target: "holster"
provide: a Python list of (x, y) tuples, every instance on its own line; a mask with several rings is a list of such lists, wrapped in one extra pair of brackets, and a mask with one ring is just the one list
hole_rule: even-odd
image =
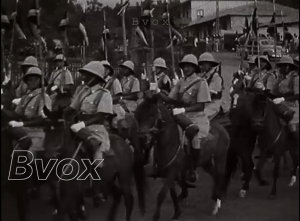
[(193, 124), (193, 123), (188, 117), (183, 114), (179, 114), (174, 116), (176, 123), (185, 131), (185, 135), (186, 135), (188, 139), (193, 139), (195, 135), (199, 132), (199, 130), (198, 126)]
[(276, 106), (275, 104), (275, 109), (280, 118), (284, 120), (286, 122), (288, 122), (292, 120), (295, 112), (291, 110), (283, 104), (277, 104)]

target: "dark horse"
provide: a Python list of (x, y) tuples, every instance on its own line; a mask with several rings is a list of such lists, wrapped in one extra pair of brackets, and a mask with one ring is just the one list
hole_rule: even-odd
[[(167, 192), (169, 189), (175, 211), (173, 218), (173, 220), (178, 220), (181, 213), (180, 201), (188, 197), (188, 184), (184, 181), (189, 167), (190, 167), (189, 162), (190, 156), (186, 153), (186, 149), (181, 141), (180, 133), (177, 125), (171, 113), (163, 103), (155, 96), (144, 99), (137, 109), (135, 115), (136, 120), (139, 126), (139, 132), (141, 136), (149, 136), (154, 139), (154, 158), (159, 170), (163, 184), (163, 186), (158, 195), (156, 210), (153, 219), (155, 221), (159, 220), (161, 206), (165, 198)], [(212, 122), (210, 131), (214, 138), (213, 140), (208, 140), (201, 143), (203, 155), (198, 165), (200, 166), (214, 178), (214, 185), (212, 198), (215, 202), (215, 206), (212, 213), (216, 214), (220, 206), (223, 196), (226, 192), (227, 188), (224, 184), (224, 179), (226, 164), (226, 157), (229, 144), (229, 136), (225, 129), (219, 124)], [(176, 181), (182, 187), (182, 192), (178, 198), (175, 188)]]
[[(130, 147), (122, 138), (114, 134), (110, 134), (110, 141), (111, 147), (115, 154), (115, 157), (104, 159), (104, 166), (96, 169), (102, 181), (92, 181), (105, 193), (110, 193), (113, 197), (113, 203), (108, 215), (107, 220), (111, 221), (115, 220), (116, 211), (119, 205), (122, 195), (124, 198), (126, 210), (126, 215), (125, 220), (130, 221), (133, 208), (133, 198), (131, 185), (131, 181), (134, 175), (136, 182), (137, 190), (142, 190), (145, 187), (140, 187), (141, 184), (139, 174), (133, 174), (134, 168), (134, 162), (132, 149)], [(76, 208), (74, 202), (82, 196), (84, 189), (80, 183), (81, 182), (71, 181), (60, 181), (59, 207), (57, 215), (59, 220), (62, 220), (63, 214), (68, 213), (71, 220), (73, 221), (78, 220), (72, 213)], [(76, 142), (75, 135), (70, 130), (71, 123), (66, 124), (68, 126), (57, 125), (58, 117), (53, 112), (50, 114), (48, 113), (50, 119), (52, 119), (52, 129), (46, 136), (47, 140), (52, 140), (63, 139), (64, 141), (62, 147), (62, 151), (66, 153), (62, 155), (64, 159), (74, 156), (78, 142)], [(83, 153), (80, 149), (76, 157), (80, 159), (86, 158), (90, 159), (92, 154)], [(145, 202), (139, 201), (139, 206), (143, 216), (145, 212)], [(144, 199), (139, 191), (138, 192), (139, 200)], [(52, 137), (47, 139), (47, 135)], [(88, 169), (93, 170), (93, 167)], [(117, 180), (119, 185), (116, 184)]]

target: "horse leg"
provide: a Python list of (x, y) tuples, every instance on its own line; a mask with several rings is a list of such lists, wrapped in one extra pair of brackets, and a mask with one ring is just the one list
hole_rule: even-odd
[(277, 181), (279, 173), (280, 160), (280, 156), (277, 152), (274, 157), (274, 161), (273, 174), (273, 180), (271, 193), (270, 193), (268, 198), (270, 199), (274, 199), (276, 198), (277, 186)]
[(181, 210), (178, 197), (176, 191), (175, 187), (171, 187), (173, 188), (170, 188), (170, 195), (172, 199), (174, 208), (175, 212), (174, 210), (174, 215), (172, 219), (172, 220), (176, 221), (178, 220), (180, 215), (181, 215)]
[(260, 157), (256, 166), (254, 170), (254, 173), (257, 180), (260, 186), (268, 186), (269, 184), (269, 182), (263, 179), (261, 173), (261, 172), (263, 169), (267, 159), (267, 155), (266, 151), (262, 150), (259, 152), (261, 152)]
[(252, 175), (252, 173), (254, 165), (251, 155), (251, 152), (245, 152), (247, 153), (243, 153), (241, 157), (242, 161), (242, 167), (244, 171), (243, 180), (243, 184), (241, 189), (239, 192), (239, 197), (241, 198), (245, 198), (246, 195), (248, 190), (249, 190), (249, 186)]
[(219, 185), (219, 181), (217, 175), (216, 177), (215, 169), (211, 161), (203, 165), (203, 167), (204, 171), (211, 175), (213, 177), (214, 181), (213, 191), (212, 194), (211, 199), (216, 202), (215, 203), (214, 208), (212, 212), (212, 215), (216, 215), (218, 211), (221, 206), (221, 197), (220, 197), (218, 192), (220, 191), (218, 189)]
[(168, 185), (167, 185), (164, 181), (163, 186), (160, 191), (157, 197), (156, 210), (155, 212), (152, 220), (154, 221), (158, 221), (160, 219), (161, 207), (162, 204), (166, 196), (167, 192), (169, 189)]
[(129, 180), (127, 177), (126, 180), (121, 180), (120, 183), (121, 190), (124, 198), (124, 201), (126, 209), (126, 217), (125, 221), (130, 221), (133, 209), (134, 198), (133, 197), (131, 185), (131, 180), (129, 176)]
[[(283, 157), (283, 170), (288, 170), (289, 169), (288, 164), (287, 157), (287, 153), (284, 153), (282, 159)], [(291, 155), (292, 157), (292, 154)]]
[(27, 220), (26, 217), (25, 199), (25, 193), (18, 192), (15, 196), (17, 209), (18, 219), (21, 221), (25, 221)]
[(181, 177), (179, 178), (181, 178), (178, 182), (178, 184), (181, 188), (181, 192), (179, 196), (178, 197), (179, 203), (183, 203), (181, 202), (186, 199), (188, 196), (188, 189), (185, 181), (186, 179), (186, 171), (185, 171), (181, 173)]
[[(83, 220), (87, 219), (87, 216), (85, 208), (84, 194), (80, 194), (78, 202), (78, 203), (77, 207), (78, 205), (77, 213), (78, 217)], [(68, 212), (69, 216), (70, 218), (70, 215)]]
[[(290, 187), (294, 186), (294, 185), (296, 182), (296, 175), (299, 163), (299, 157), (298, 150), (291, 149), (289, 150), (290, 154), (290, 155), (292, 159), (293, 167), (291, 176), (291, 180), (289, 184)], [(299, 148), (298, 146), (297, 149)]]
[(115, 219), (115, 215), (117, 214), (117, 210), (121, 200), (122, 195), (122, 191), (114, 184), (112, 184), (111, 188), (111, 192), (113, 196), (113, 202), (108, 215), (107, 218), (108, 221), (114, 221)]

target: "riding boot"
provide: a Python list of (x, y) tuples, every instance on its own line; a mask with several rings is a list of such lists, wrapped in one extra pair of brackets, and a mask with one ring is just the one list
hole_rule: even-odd
[(295, 152), (298, 156), (299, 158), (299, 135), (297, 131), (293, 131), (291, 132), (290, 132), (293, 144), (293, 145)]
[(200, 159), (201, 149), (199, 148), (200, 146), (200, 139), (196, 138), (194, 138), (191, 146), (192, 146), (190, 151), (192, 163), (191, 168), (188, 174), (187, 178), (189, 182), (193, 183), (197, 181), (198, 177), (198, 175), (196, 171), (197, 167), (197, 165)]

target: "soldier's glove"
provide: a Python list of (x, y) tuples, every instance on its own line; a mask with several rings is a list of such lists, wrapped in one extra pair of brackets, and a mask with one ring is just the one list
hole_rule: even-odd
[(12, 100), (12, 103), (16, 105), (18, 105), (20, 103), (21, 99), (22, 98), (19, 98)]
[(51, 91), (53, 92), (59, 88), (57, 87), (59, 86), (55, 85), (51, 87)]
[(183, 108), (176, 108), (172, 110), (173, 114), (173, 115), (177, 115), (185, 113), (185, 109)]
[[(7, 85), (10, 81), (10, 77), (6, 76), (5, 77), (5, 78), (2, 84), (3, 85)], [(1, 94), (2, 94), (2, 93), (1, 92)]]
[(3, 89), (1, 87), (1, 96), (3, 93)]
[(273, 99), (274, 104), (279, 104), (285, 101), (285, 100), (282, 96), (281, 98), (277, 98)]
[(247, 75), (244, 77), (244, 78), (249, 81), (251, 80), (251, 76)]
[(22, 122), (11, 121), (8, 123), (11, 127), (15, 128), (16, 127), (23, 127), (24, 125), (24, 123)]
[(73, 124), (70, 128), (72, 131), (76, 133), (82, 129), (85, 128), (85, 123), (84, 122), (80, 122), (76, 124)]
[(159, 90), (157, 83), (150, 83), (150, 91), (156, 91), (158, 94), (160, 92), (160, 88)]
[(265, 88), (262, 82), (256, 82), (255, 85), (256, 88), (259, 89), (265, 90)]

